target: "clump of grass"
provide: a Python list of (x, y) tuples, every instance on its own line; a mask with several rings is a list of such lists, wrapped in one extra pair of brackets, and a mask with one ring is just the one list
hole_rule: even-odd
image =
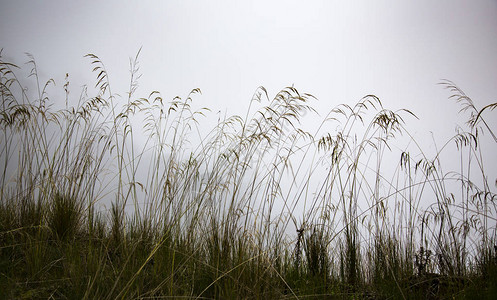
[[(285, 88), (271, 99), (263, 87), (257, 89), (246, 116), (234, 116), (221, 119), (210, 132), (202, 129), (202, 120), (210, 111), (206, 108), (196, 109), (194, 99), (201, 91), (195, 88), (186, 98), (177, 97), (168, 102), (155, 90), (146, 97), (136, 97), (139, 75), (138, 55), (130, 61), (130, 89), (123, 100), (114, 94), (105, 65), (95, 54), (88, 54), (96, 77), (96, 85), (85, 88), (76, 100), (69, 92), (70, 81), (67, 75), (63, 87), (64, 105), (54, 108), (53, 80), (40, 84), (34, 59), (29, 57), (35, 92), (27, 90), (16, 74), (19, 67), (0, 58), (0, 148), (0, 198), (0, 290), (5, 298), (84, 298), (88, 299), (184, 297), (189, 298), (396, 298), (490, 296), (496, 292), (495, 190), (488, 177), (487, 162), (481, 147), (494, 147), (497, 140), (486, 117), (497, 105), (491, 104), (478, 109), (472, 100), (451, 82), (443, 82), (470, 117), (467, 129), (462, 129), (432, 157), (428, 157), (406, 128), (404, 121), (416, 117), (408, 110), (392, 111), (384, 108), (379, 98), (369, 94), (353, 106), (341, 105), (334, 107), (312, 133), (299, 122), (306, 115), (318, 116), (312, 107), (313, 97), (292, 87)], [(459, 151), (461, 163), (458, 170), (445, 171), (444, 154), (450, 146)], [(484, 140), (483, 131), (491, 136), (490, 142)]]
[(56, 191), (53, 200), (51, 200), (48, 218), (47, 225), (53, 233), (56, 238), (65, 241), (71, 240), (77, 235), (80, 228), (80, 224), (82, 217), (81, 210), (76, 200), (68, 196), (63, 195)]

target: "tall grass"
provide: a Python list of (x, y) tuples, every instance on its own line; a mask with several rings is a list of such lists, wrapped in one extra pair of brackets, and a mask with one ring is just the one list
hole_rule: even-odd
[[(203, 125), (211, 110), (204, 108), (196, 109), (194, 99), (201, 90), (195, 89), (185, 98), (166, 100), (155, 90), (146, 97), (136, 97), (139, 75), (138, 55), (130, 62), (130, 89), (123, 98), (113, 93), (105, 65), (94, 53), (87, 55), (96, 77), (95, 86), (85, 87), (76, 100), (70, 93), (68, 75), (63, 86), (64, 101), (49, 98), (54, 82), (40, 82), (34, 59), (30, 57), (32, 93), (17, 76), (19, 67), (0, 58), (1, 115), (0, 288), (3, 298), (83, 298), (88, 299), (184, 297), (189, 298), (401, 298), (405, 299), (486, 296), (496, 294), (496, 190), (484, 167), (489, 163), (481, 148), (497, 146), (492, 126), (485, 119), (497, 105), (491, 104), (479, 109), (452, 81), (443, 82), (469, 117), (468, 125), (429, 158), (407, 129), (405, 120), (415, 121), (415, 115), (408, 110), (392, 111), (383, 107), (379, 97), (368, 95), (353, 106), (343, 104), (332, 109), (312, 132), (300, 123), (305, 117), (319, 117), (312, 107), (313, 97), (288, 86), (271, 99), (264, 88), (258, 87), (245, 117), (234, 116), (221, 119), (209, 132)], [(445, 171), (444, 156), (447, 151), (458, 151), (461, 160), (457, 170)], [(483, 131), (492, 138), (484, 141)]]

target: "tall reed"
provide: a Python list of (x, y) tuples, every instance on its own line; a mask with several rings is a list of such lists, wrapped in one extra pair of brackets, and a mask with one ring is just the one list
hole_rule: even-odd
[[(3, 60), (0, 53), (1, 128), (0, 247), (0, 288), (5, 298), (153, 298), (170, 297), (203, 298), (429, 298), (489, 296), (496, 292), (495, 189), (491, 171), (484, 167), (491, 162), (483, 150), (497, 146), (489, 116), (497, 104), (489, 104), (480, 109), (451, 81), (443, 82), (468, 116), (468, 123), (431, 158), (408, 131), (406, 121), (415, 122), (416, 116), (409, 110), (392, 111), (384, 108), (378, 96), (368, 95), (352, 106), (344, 104), (333, 107), (316, 128), (305, 127), (303, 120), (320, 117), (311, 105), (314, 97), (287, 86), (271, 99), (264, 87), (257, 88), (246, 115), (222, 118), (209, 132), (203, 125), (210, 114), (209, 108), (198, 108), (195, 99), (201, 92), (195, 88), (186, 97), (165, 101), (157, 90), (144, 97), (137, 97), (139, 74), (138, 55), (130, 60), (130, 86), (124, 98), (114, 93), (106, 67), (96, 54), (87, 55), (96, 77), (95, 85), (85, 87), (76, 99), (70, 92), (70, 79), (67, 75), (60, 96), (53, 80), (41, 83), (34, 58), (29, 56), (31, 75), (28, 89), (17, 76), (18, 66)], [(444, 161), (447, 152), (456, 150), (460, 157), (458, 169)]]

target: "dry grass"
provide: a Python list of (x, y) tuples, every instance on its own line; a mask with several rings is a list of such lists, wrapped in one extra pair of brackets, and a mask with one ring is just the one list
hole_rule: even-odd
[[(493, 103), (477, 110), (471, 99), (451, 82), (443, 82), (469, 115), (468, 128), (455, 136), (433, 157), (427, 157), (405, 127), (405, 119), (414, 119), (414, 114), (407, 110), (390, 111), (373, 95), (366, 96), (354, 106), (341, 105), (332, 109), (315, 132), (307, 132), (300, 123), (304, 115), (318, 117), (311, 105), (312, 95), (299, 93), (294, 87), (285, 88), (270, 100), (264, 88), (257, 89), (246, 117), (234, 116), (221, 120), (207, 134), (201, 123), (209, 109), (194, 109), (193, 100), (201, 90), (195, 89), (186, 97), (166, 101), (155, 91), (144, 98), (135, 96), (139, 75), (137, 57), (132, 61), (130, 86), (126, 99), (119, 99), (112, 93), (105, 66), (95, 54), (88, 57), (96, 75), (96, 86), (85, 88), (77, 100), (69, 92), (69, 77), (64, 85), (65, 107), (54, 109), (50, 94), (53, 82), (39, 83), (34, 59), (29, 58), (37, 96), (30, 96), (16, 75), (18, 67), (0, 58), (0, 84), (2, 104), (0, 108), (1, 185), (0, 218), (0, 289), (3, 298), (76, 298), (101, 299), (124, 298), (304, 298), (440, 298), (490, 297), (496, 290), (495, 187), (486, 176), (482, 145), (495, 146), (495, 135), (485, 118), (497, 105)], [(442, 160), (447, 150), (460, 152), (460, 170), (445, 172)], [(482, 140), (484, 131), (491, 137), (490, 142)], [(403, 146), (401, 139), (409, 139), (409, 147)]]

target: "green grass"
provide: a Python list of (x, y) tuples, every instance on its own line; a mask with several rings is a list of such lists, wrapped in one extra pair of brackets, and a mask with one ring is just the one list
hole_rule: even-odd
[[(443, 83), (468, 116), (468, 123), (431, 158), (406, 129), (405, 122), (416, 118), (409, 110), (392, 111), (384, 108), (379, 98), (369, 94), (353, 106), (343, 104), (331, 109), (312, 133), (299, 122), (305, 117), (319, 118), (312, 106), (313, 97), (288, 86), (271, 99), (264, 88), (258, 88), (245, 117), (233, 116), (221, 120), (207, 132), (209, 108), (196, 109), (194, 99), (201, 90), (195, 89), (184, 99), (177, 97), (167, 102), (156, 90), (144, 98), (135, 95), (139, 76), (137, 57), (131, 64), (130, 90), (120, 99), (112, 90), (105, 66), (96, 55), (89, 54), (90, 64), (96, 76), (95, 85), (85, 88), (76, 98), (69, 91), (69, 77), (63, 88), (63, 102), (53, 81), (39, 82), (35, 61), (30, 56), (32, 92), (16, 77), (19, 67), (0, 58), (0, 163), (0, 298), (112, 299), (116, 298), (257, 299), (397, 299), (492, 298), (497, 292), (497, 273), (495, 185), (485, 170), (488, 161), (481, 147), (496, 147), (497, 140), (487, 120), (497, 103), (478, 109), (467, 95), (449, 80)], [(457, 170), (445, 171), (444, 158), (447, 151), (457, 151), (460, 161)]]

